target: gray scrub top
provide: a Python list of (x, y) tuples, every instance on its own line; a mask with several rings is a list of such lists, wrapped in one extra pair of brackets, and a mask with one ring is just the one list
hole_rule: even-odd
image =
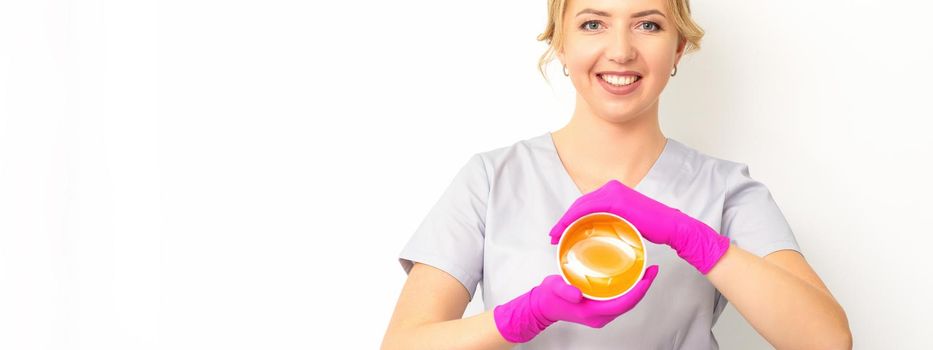
[[(562, 165), (550, 132), (509, 145), (473, 155), (457, 174), (401, 251), (399, 260), (406, 273), (416, 261), (444, 270), (460, 281), (473, 297), (477, 284), (481, 284), (485, 311), (507, 302), (538, 285), (546, 275), (559, 274), (555, 246), (550, 244), (548, 232), (574, 201), (582, 195)], [(664, 150), (635, 190), (705, 223), (740, 247), (758, 256), (784, 249), (800, 250), (792, 231), (766, 186), (751, 178), (746, 164), (711, 157), (668, 137)], [(569, 322), (557, 322), (517, 349), (719, 349), (712, 329), (727, 301), (708, 280), (667, 246), (647, 242), (649, 264), (659, 264), (659, 274), (643, 300), (634, 308), (600, 329)]]

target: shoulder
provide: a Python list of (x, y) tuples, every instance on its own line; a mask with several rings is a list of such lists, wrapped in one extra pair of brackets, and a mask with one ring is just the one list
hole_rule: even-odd
[(489, 190), (497, 180), (504, 174), (512, 174), (517, 170), (524, 174), (526, 169), (533, 169), (548, 159), (548, 145), (550, 141), (549, 134), (545, 133), (521, 139), (510, 144), (488, 149), (473, 153), (461, 167), (456, 176), (454, 182), (472, 188)]
[(725, 184), (733, 182), (737, 177), (748, 176), (748, 165), (745, 163), (724, 158), (710, 154), (681, 142), (671, 138), (672, 146), (675, 152), (682, 160), (681, 169), (693, 178), (708, 178), (718, 180)]
[(690, 151), (686, 151), (685, 164), (693, 164), (688, 167), (696, 169), (691, 178), (698, 179), (709, 179), (717, 186), (721, 186), (719, 191), (726, 207), (735, 206), (753, 202), (759, 202), (766, 203), (773, 200), (771, 192), (767, 185), (751, 176), (748, 163), (727, 159), (708, 154), (684, 145)]
[(522, 169), (535, 166), (548, 160), (549, 152), (553, 152), (553, 145), (549, 133), (542, 133), (523, 138), (509, 144), (485, 150), (478, 152), (473, 155), (474, 161), (478, 164), (481, 162), (487, 174), (493, 179), (495, 174), (512, 169)]
[(544, 133), (523, 138), (510, 144), (490, 149), (476, 153), (480, 157), (492, 164), (502, 164), (508, 160), (532, 158), (537, 156), (552, 149), (551, 140), (548, 133)]
[(744, 200), (747, 194), (765, 194), (769, 192), (767, 186), (750, 175), (749, 167), (747, 163), (710, 154), (672, 139), (679, 152), (681, 165), (677, 180), (673, 180), (678, 184), (704, 193), (715, 194), (727, 203)]

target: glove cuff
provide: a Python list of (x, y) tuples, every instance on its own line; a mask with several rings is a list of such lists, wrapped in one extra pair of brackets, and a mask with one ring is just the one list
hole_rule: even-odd
[(504, 339), (512, 343), (524, 343), (530, 341), (551, 324), (555, 322), (547, 319), (540, 315), (532, 304), (532, 293), (539, 287), (535, 287), (530, 291), (518, 297), (507, 303), (498, 306), (494, 308), (494, 318), (497, 329)]
[(701, 274), (706, 275), (718, 262), (729, 248), (730, 244), (729, 238), (720, 234), (704, 223), (695, 219), (679, 222), (676, 231), (677, 232), (669, 245), (676, 251), (679, 256), (697, 269)]

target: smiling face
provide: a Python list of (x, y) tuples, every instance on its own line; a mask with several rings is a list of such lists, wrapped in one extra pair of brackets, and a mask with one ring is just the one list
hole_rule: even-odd
[(675, 64), (680, 61), (686, 41), (679, 34), (665, 0), (568, 0), (561, 29), (563, 34), (563, 48), (556, 53), (566, 69), (577, 92), (577, 108), (585, 108), (595, 115), (615, 123), (624, 122), (649, 113), (656, 115), (659, 95), (666, 85)]

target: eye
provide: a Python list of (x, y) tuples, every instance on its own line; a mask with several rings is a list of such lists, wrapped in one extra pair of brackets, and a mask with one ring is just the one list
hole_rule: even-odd
[(662, 29), (661, 28), (657, 23), (649, 21), (646, 21), (639, 24), (640, 28), (643, 29), (647, 30), (650, 32), (654, 32), (659, 31)]
[(591, 20), (583, 23), (583, 24), (579, 27), (585, 31), (593, 31), (599, 29), (600, 23), (600, 22), (595, 20)]

